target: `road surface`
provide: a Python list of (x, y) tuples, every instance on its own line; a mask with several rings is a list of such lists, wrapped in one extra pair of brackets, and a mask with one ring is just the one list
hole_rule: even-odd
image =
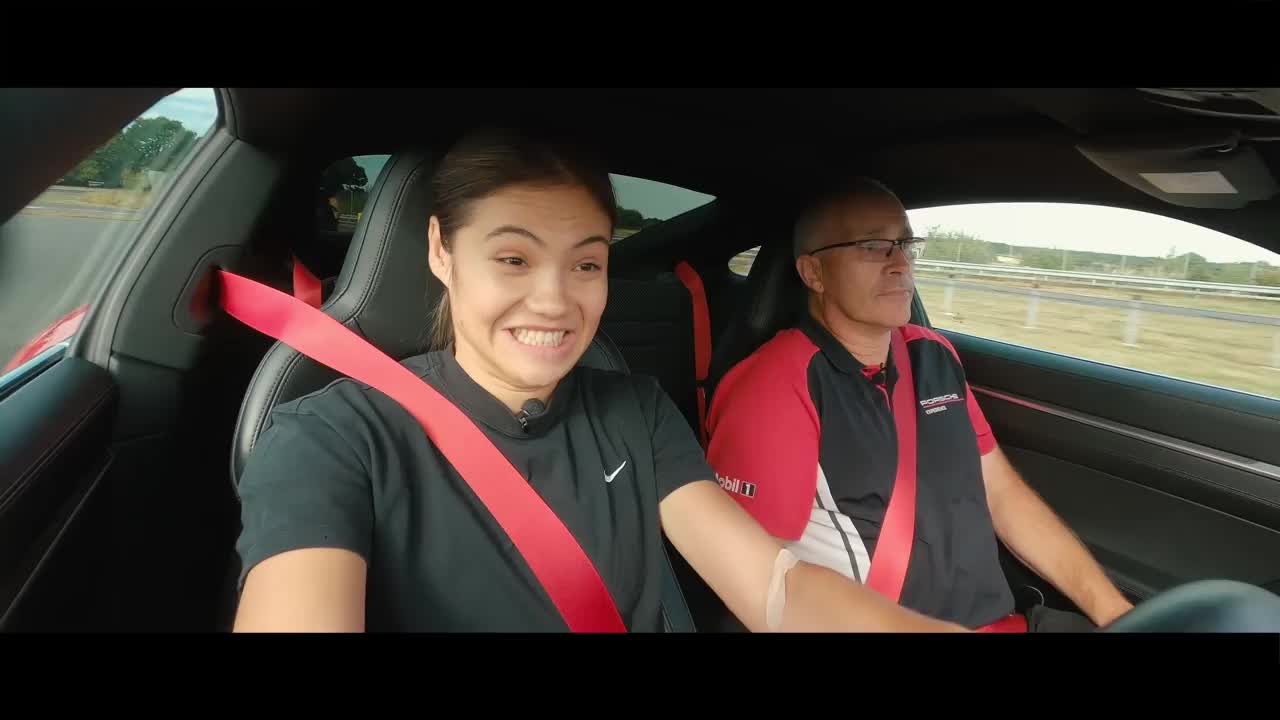
[(92, 298), (101, 279), (97, 269), (105, 265), (112, 252), (122, 249), (136, 234), (139, 223), (122, 219), (126, 215), (112, 211), (85, 212), (85, 206), (76, 206), (77, 216), (67, 217), (31, 209), (20, 213), (0, 227), (0, 368), (23, 345), (54, 321)]

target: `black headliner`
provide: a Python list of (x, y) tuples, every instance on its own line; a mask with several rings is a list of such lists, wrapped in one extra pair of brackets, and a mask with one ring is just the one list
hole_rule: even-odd
[[(601, 148), (614, 172), (644, 177), (751, 203), (800, 198), (831, 174), (855, 172), (877, 176), (894, 188), (910, 208), (969, 202), (1024, 201), (1087, 202), (1153, 211), (1212, 227), (1276, 250), (1280, 245), (1273, 230), (1280, 216), (1275, 199), (1237, 211), (1179, 209), (1150, 197), (1100, 170), (1075, 150), (1080, 140), (1105, 134), (1222, 126), (1241, 127), (1240, 122), (1194, 116), (1149, 102), (1137, 89), (812, 89), (280, 89), (236, 88), (230, 93), (239, 137), (266, 148), (334, 157), (388, 151), (411, 145), (440, 146), (466, 127), (481, 123), (540, 123), (566, 129)], [(1272, 168), (1277, 166), (1273, 147), (1258, 146)]]

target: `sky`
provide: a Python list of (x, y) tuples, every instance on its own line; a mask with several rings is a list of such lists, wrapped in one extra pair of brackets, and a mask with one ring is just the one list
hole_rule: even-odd
[(666, 219), (713, 201), (713, 196), (658, 182), (613, 173), (612, 178), (618, 203), (621, 207), (638, 210), (646, 218)]
[(1241, 262), (1264, 261), (1280, 267), (1280, 255), (1225, 234), (1178, 220), (1141, 212), (1101, 206), (1041, 203), (992, 203), (912, 210), (907, 213), (916, 234), (924, 236), (932, 225), (940, 225), (944, 231), (962, 231), (990, 242), (1165, 258), (1171, 248), (1176, 247), (1176, 253), (1194, 252), (1213, 262)]
[(390, 156), (385, 154), (381, 155), (355, 156), (354, 161), (365, 170), (368, 181), (365, 189), (372, 189), (373, 185)]
[(211, 128), (217, 117), (218, 111), (215, 94), (212, 88), (184, 88), (164, 98), (141, 115), (145, 118), (150, 118), (163, 116), (183, 123), (184, 127), (195, 132), (199, 135), (203, 135)]

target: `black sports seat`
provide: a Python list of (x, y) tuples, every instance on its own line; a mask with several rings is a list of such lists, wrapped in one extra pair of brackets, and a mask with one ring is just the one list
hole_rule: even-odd
[[(355, 234), (333, 291), (320, 309), (398, 360), (420, 353), (426, 348), (429, 311), (442, 288), (428, 270), (426, 240), (429, 211), (429, 183), (434, 158), (423, 152), (411, 152), (389, 161), (371, 190), (367, 201), (369, 208)], [(234, 433), (232, 475), (236, 483), (270, 413), (278, 405), (320, 389), (340, 376), (281, 343), (275, 343), (267, 352), (249, 384)]]
[[(427, 229), (431, 206), (430, 181), (436, 154), (417, 150), (394, 154), (371, 189), (361, 221), (356, 228), (344, 263), (332, 292), (320, 309), (395, 359), (403, 359), (429, 350), (428, 315), (443, 288), (430, 272), (427, 257)], [(276, 406), (320, 389), (341, 376), (280, 342), (272, 344), (249, 383), (234, 433), (231, 463), (233, 481), (236, 485), (267, 418)], [(599, 332), (579, 364), (597, 368), (629, 372), (622, 355), (603, 332)], [(669, 629), (692, 630), (692, 624), (678, 587), (672, 579), (663, 583), (663, 610)], [(239, 563), (233, 551), (225, 621), (228, 628), (234, 612)]]
[(698, 426), (693, 326), (692, 300), (688, 290), (673, 273), (665, 273), (651, 279), (641, 279), (614, 277), (609, 279), (609, 300), (601, 320), (601, 328), (616, 343), (632, 372), (654, 377), (680, 410), (695, 432)]
[(797, 321), (805, 309), (805, 288), (796, 271), (789, 237), (778, 237), (765, 242), (761, 245), (747, 279), (746, 302), (729, 321), (714, 345), (708, 380), (710, 386), (708, 404), (718, 382), (733, 366), (742, 361), (782, 329)]

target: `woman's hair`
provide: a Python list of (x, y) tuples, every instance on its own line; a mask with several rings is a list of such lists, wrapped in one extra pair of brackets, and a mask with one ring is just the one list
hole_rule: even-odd
[[(505, 129), (484, 129), (471, 132), (455, 143), (442, 159), (432, 179), (432, 214), (438, 218), (443, 248), (452, 253), (452, 241), (458, 229), (470, 221), (470, 211), (476, 202), (512, 185), (581, 186), (593, 197), (610, 219), (611, 228), (617, 225), (618, 213), (614, 190), (608, 174), (595, 161), (579, 148), (549, 135), (528, 133)], [(454, 340), (448, 295), (443, 292), (431, 314), (431, 346), (436, 350), (447, 346)]]

